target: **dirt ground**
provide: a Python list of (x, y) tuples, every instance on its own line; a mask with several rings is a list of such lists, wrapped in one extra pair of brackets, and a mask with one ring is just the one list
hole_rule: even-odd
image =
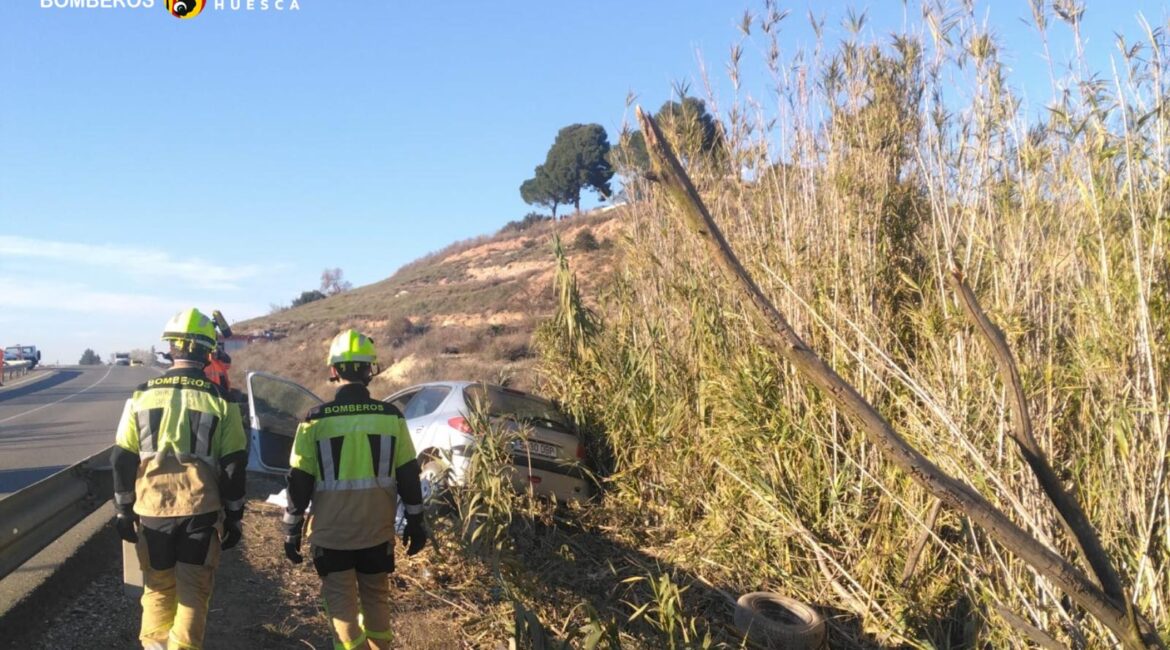
[[(245, 520), (245, 534), (240, 546), (223, 554), (211, 603), (205, 647), (209, 649), (259, 648), (266, 649), (312, 648), (326, 650), (333, 648), (319, 599), (319, 581), (309, 562), (293, 566), (283, 556), (279, 507), (263, 503), (268, 495), (279, 491), (283, 483), (273, 478), (249, 475), (249, 505)], [(85, 585), (72, 586), (69, 594), (55, 598), (53, 603), (33, 603), (19, 614), (20, 622), (7, 624), (0, 648), (136, 648), (140, 607), (137, 601), (122, 593), (120, 563), (110, 559), (107, 569), (105, 557), (117, 558), (119, 546), (111, 524), (101, 531), (87, 557), (71, 559), (74, 567), (99, 565), (103, 568), (87, 576)], [(392, 579), (396, 593), (394, 625), (397, 648), (426, 650), (498, 647), (496, 641), (465, 641), (462, 634), (456, 604), (441, 596), (432, 576), (436, 571), (426, 551), (414, 558), (406, 558), (399, 547), (396, 573)]]

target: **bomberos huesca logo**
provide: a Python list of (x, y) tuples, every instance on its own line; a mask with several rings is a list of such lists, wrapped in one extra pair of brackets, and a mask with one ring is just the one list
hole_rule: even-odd
[(78, 10), (127, 10), (154, 9), (160, 4), (174, 17), (182, 19), (190, 19), (206, 13), (215, 12), (283, 12), (300, 10), (300, 0), (116, 0), (38, 0), (41, 9)]

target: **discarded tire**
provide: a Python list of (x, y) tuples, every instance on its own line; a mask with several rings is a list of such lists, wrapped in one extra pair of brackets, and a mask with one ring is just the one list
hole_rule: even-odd
[(753, 592), (741, 596), (737, 602), (734, 617), (734, 625), (751, 642), (763, 648), (779, 650), (816, 650), (825, 647), (826, 635), (824, 620), (813, 608), (793, 599), (771, 592)]

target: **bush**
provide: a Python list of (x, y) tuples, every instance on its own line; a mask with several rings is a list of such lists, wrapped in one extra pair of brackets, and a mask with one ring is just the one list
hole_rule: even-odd
[(422, 323), (417, 323), (406, 317), (393, 319), (378, 332), (379, 342), (385, 341), (392, 347), (400, 347), (413, 338), (423, 335), (428, 331), (428, 327)]
[(535, 212), (530, 212), (518, 221), (510, 221), (498, 232), (502, 233), (526, 231), (540, 224), (551, 221), (550, 216)]
[(587, 252), (598, 250), (601, 246), (597, 239), (589, 228), (584, 228), (578, 232), (574, 239), (573, 246), (576, 250)]
[(324, 293), (318, 290), (313, 290), (309, 291), (305, 291), (298, 297), (293, 299), (291, 303), (291, 307), (296, 307), (316, 301), (321, 300), (327, 297)]

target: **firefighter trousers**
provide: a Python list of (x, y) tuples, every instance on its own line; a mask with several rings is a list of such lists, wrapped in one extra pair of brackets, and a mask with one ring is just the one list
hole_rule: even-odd
[(143, 611), (140, 632), (140, 641), (147, 650), (197, 650), (202, 647), (209, 601), (220, 556), (221, 513), (214, 512), (186, 517), (142, 517), (136, 549), (144, 577), (144, 591), (141, 601)]
[(322, 581), (322, 594), (334, 639), (334, 650), (353, 650), (358, 649), (385, 650), (391, 647), (393, 636), (390, 624), (390, 594), (388, 573), (393, 570), (393, 546), (388, 542), (374, 547), (357, 550), (336, 550), (313, 546), (312, 553), (315, 568)]

